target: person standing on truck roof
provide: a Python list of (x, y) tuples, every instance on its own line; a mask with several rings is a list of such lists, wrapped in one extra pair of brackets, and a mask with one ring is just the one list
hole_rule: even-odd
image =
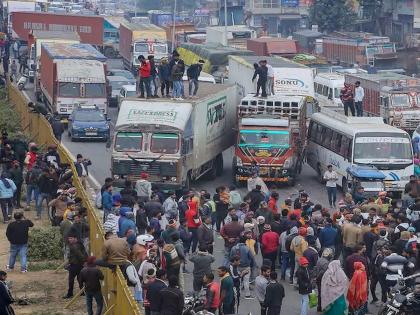
[(139, 84), (140, 92), (141, 93), (140, 98), (145, 98), (144, 94), (146, 89), (146, 92), (147, 98), (151, 98), (151, 66), (149, 62), (148, 62), (142, 54), (138, 58), (139, 62), (140, 60), (139, 74), (140, 80)]
[(161, 96), (169, 98), (169, 91), (171, 83), (170, 81), (171, 77), (171, 70), (169, 66), (167, 58), (163, 57), (165, 58), (161, 58), (159, 67), (158, 68), (158, 75), (160, 80), (161, 86)]
[(354, 100), (355, 104), (356, 114), (358, 117), (362, 117), (363, 115), (363, 107), (364, 91), (363, 87), (360, 86), (360, 81), (356, 81), (355, 84), (355, 91)]
[(173, 88), (172, 99), (175, 100), (183, 100), (182, 95), (182, 85), (183, 87), (182, 79), (185, 67), (184, 64), (183, 60), (180, 60), (172, 67), (171, 72), (171, 77), (173, 84)]
[(253, 83), (256, 78), (258, 74), (257, 87), (256, 94), (253, 96), (258, 97), (259, 93), (260, 87), (262, 91), (261, 96), (263, 97), (267, 97), (266, 87), (267, 81), (268, 69), (266, 65), (267, 62), (265, 60), (261, 60), (258, 64), (254, 63), (254, 70), (255, 68), (254, 74), (252, 78)]
[(343, 102), (345, 115), (348, 116), (348, 109), (350, 108), (352, 116), (355, 116), (354, 99), (353, 91), (348, 83), (344, 83), (344, 87), (341, 89), (340, 94), (340, 98), (342, 102)]
[(274, 95), (275, 95), (274, 90), (274, 71), (273, 67), (269, 64), (267, 62), (266, 66), (268, 70), (267, 75), (268, 76), (267, 81), (267, 93), (269, 96)]
[(148, 58), (151, 69), (151, 97), (156, 98), (158, 98), (157, 92), (158, 90), (157, 73), (157, 69), (153, 55), (149, 55)]
[[(202, 70), (202, 68), (205, 62), (203, 62), (205, 61), (200, 59), (197, 63), (193, 64), (188, 68), (187, 73), (189, 84), (189, 97), (191, 98), (195, 98), (199, 87), (199, 77)], [(192, 88), (194, 84), (194, 90), (192, 93)]]

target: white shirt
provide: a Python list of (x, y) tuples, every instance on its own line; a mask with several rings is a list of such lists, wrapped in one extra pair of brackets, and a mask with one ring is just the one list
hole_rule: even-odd
[(364, 98), (364, 89), (360, 86), (355, 88), (355, 94), (354, 101), (357, 102), (362, 102)]
[(268, 64), (266, 65), (268, 70), (267, 71), (267, 75), (270, 79), (270, 77), (273, 78), (274, 76), (274, 71), (272, 66)]
[(327, 170), (324, 174), (323, 178), (326, 180), (326, 186), (329, 187), (336, 187), (336, 183), (338, 179), (338, 177), (337, 173), (333, 170), (331, 172)]
[(84, 162), (80, 163), (82, 170), (82, 174), (81, 175), (82, 177), (86, 177), (87, 176), (87, 172), (85, 167), (83, 163)]

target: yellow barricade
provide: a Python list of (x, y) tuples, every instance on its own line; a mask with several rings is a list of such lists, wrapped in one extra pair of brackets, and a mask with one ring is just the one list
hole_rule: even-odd
[[(27, 106), (28, 100), (14, 85), (8, 84), (8, 91), (9, 101), (19, 114), (21, 119), (21, 125), (24, 132), (31, 140), (42, 146), (47, 146), (51, 144), (56, 144), (62, 162), (71, 165), (73, 174), (77, 174), (73, 161), (68, 152), (55, 138), (50, 125), (43, 115), (30, 112)], [(108, 269), (103, 269), (105, 278), (103, 282), (102, 291), (105, 301), (107, 307), (106, 314), (122, 315), (141, 315), (142, 313), (131, 292), (126, 283), (126, 281), (118, 267), (117, 272), (113, 273)], [(104, 234), (102, 224), (102, 219), (98, 215), (79, 179), (77, 175), (73, 177), (73, 183), (77, 190), (77, 195), (83, 199), (84, 206), (87, 208), (89, 227), (90, 225), (90, 254), (101, 258), (101, 252), (104, 239)]]

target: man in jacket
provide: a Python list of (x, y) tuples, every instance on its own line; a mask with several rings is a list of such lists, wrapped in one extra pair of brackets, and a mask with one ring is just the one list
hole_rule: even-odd
[(263, 258), (271, 261), (271, 265), (272, 271), (275, 271), (275, 264), (277, 256), (278, 249), (279, 243), (279, 235), (271, 230), (271, 225), (266, 223), (264, 226), (264, 233), (262, 234), (261, 241), (261, 250)]
[(213, 246), (214, 240), (213, 231), (211, 223), (211, 218), (212, 217), (208, 216), (204, 218), (204, 223), (199, 226), (197, 230), (198, 243), (200, 247), (201, 246), (205, 247), (210, 254), (214, 253), (213, 252)]
[(23, 172), (21, 167), (19, 161), (15, 160), (12, 162), (12, 166), (8, 171), (10, 175), (10, 179), (15, 183), (17, 189), (16, 190), (14, 196), (14, 206), (17, 208), (22, 208), (21, 204), (20, 203), (21, 199), (21, 195), (23, 180)]
[(84, 188), (86, 189), (86, 182), (87, 178), (89, 175), (88, 170), (88, 166), (90, 166), (92, 164), (90, 160), (88, 159), (83, 158), (82, 154), (78, 153), (76, 158), (77, 158), (76, 162), (74, 163), (77, 173), (78, 177), (79, 177)]
[(268, 285), (267, 285), (264, 302), (263, 303), (267, 310), (267, 315), (280, 315), (283, 297), (284, 299), (285, 295), (284, 286), (277, 281), (277, 274), (274, 270), (270, 274), (270, 280)]
[(247, 238), (245, 236), (241, 236), (238, 244), (232, 247), (230, 254), (230, 260), (235, 256), (240, 257), (240, 263), (238, 269), (239, 273), (241, 274), (242, 282), (244, 288), (245, 294), (245, 298), (251, 298), (250, 289), (250, 281), (251, 269), (255, 266), (255, 262), (254, 257), (246, 243)]
[(255, 294), (259, 303), (260, 303), (261, 311), (261, 315), (266, 314), (266, 307), (264, 304), (265, 297), (266, 291), (267, 286), (268, 286), (271, 270), (270, 266), (266, 266), (264, 264), (261, 268), (261, 272), (259, 276), (256, 277), (255, 282)]
[(10, 223), (7, 227), (6, 232), (7, 239), (10, 243), (10, 255), (9, 262), (7, 266), (7, 270), (13, 270), (18, 253), (20, 258), (21, 264), (21, 271), (26, 273), (27, 269), (27, 253), (28, 235), (29, 229), (35, 225), (29, 220), (25, 219), (22, 212), (15, 212), (14, 217), (15, 221)]
[[(195, 98), (199, 87), (199, 81), (198, 79), (202, 70), (202, 68), (205, 62), (203, 62), (205, 61), (200, 59), (197, 63), (193, 64), (188, 68), (187, 73), (188, 78), (189, 82), (189, 97), (191, 98)], [(192, 91), (192, 88), (194, 84), (194, 91)]]
[(205, 284), (204, 281), (204, 275), (211, 273), (211, 265), (215, 260), (214, 256), (208, 253), (207, 248), (203, 245), (199, 245), (198, 251), (191, 256), (189, 260), (194, 264), (193, 273), (193, 290), (198, 293)]
[(160, 269), (156, 271), (156, 279), (148, 285), (148, 288), (146, 293), (146, 297), (147, 299), (150, 303), (150, 315), (160, 315), (161, 300), (160, 293), (163, 289), (167, 288), (167, 286), (164, 281), (166, 277), (165, 271)]
[(147, 58), (150, 65), (150, 81), (151, 93), (151, 97), (156, 98), (158, 98), (157, 91), (158, 91), (157, 78), (156, 80), (157, 74), (157, 69), (153, 55), (149, 55)]
[(100, 281), (104, 279), (104, 276), (100, 269), (96, 267), (96, 256), (89, 256), (87, 259), (87, 265), (81, 270), (80, 275), (80, 280), (82, 284), (85, 288), (86, 299), (86, 303), (87, 311), (88, 315), (93, 315), (93, 299), (95, 299), (97, 306), (96, 315), (102, 314), (103, 304), (103, 298), (101, 290), (101, 285)]
[(14, 315), (15, 313), (11, 305), (11, 304), (15, 302), (15, 301), (11, 294), (6, 281), (7, 279), (7, 273), (4, 271), (0, 270), (0, 314), (9, 315)]
[(164, 202), (162, 206), (167, 220), (174, 219), (176, 220), (178, 217), (178, 205), (176, 201), (176, 195), (174, 191), (170, 191), (169, 190), (167, 199)]
[(169, 286), (160, 290), (159, 295), (159, 301), (160, 299), (159, 308), (159, 315), (182, 315), (184, 306), (184, 294), (180, 289), (178, 285), (178, 280), (176, 276), (173, 275), (168, 277), (168, 282)]
[(344, 262), (347, 257), (353, 253), (356, 245), (361, 243), (363, 241), (363, 237), (361, 227), (359, 226), (362, 220), (362, 216), (354, 215), (353, 216), (350, 223), (345, 223), (342, 228), (343, 240), (343, 256)]
[(139, 72), (140, 81), (139, 82), (140, 93), (141, 93), (140, 97), (143, 98), (145, 97), (145, 89), (146, 91), (147, 98), (151, 98), (151, 66), (149, 62), (147, 62), (147, 61), (143, 55), (139, 55), (138, 59), (140, 63)]
[(112, 192), (113, 188), (112, 184), (107, 184), (105, 188), (105, 190), (102, 194), (102, 206), (104, 214), (103, 218), (103, 222), (105, 222), (107, 218), (107, 216), (111, 213), (113, 205), (112, 196)]
[(350, 279), (353, 277), (354, 269), (354, 263), (357, 262), (362, 262), (365, 267), (366, 272), (369, 276), (369, 271), (367, 258), (365, 256), (366, 247), (365, 245), (357, 244), (354, 248), (354, 253), (346, 258), (345, 263), (345, 270), (344, 270), (348, 278)]
[(173, 85), (173, 90), (172, 99), (177, 100), (183, 100), (182, 96), (183, 88), (182, 78), (184, 73), (185, 67), (183, 60), (179, 60), (171, 69), (171, 78)]
[(261, 185), (256, 185), (256, 187), (249, 192), (245, 198), (249, 197), (251, 200), (250, 206), (250, 210), (254, 212), (260, 207), (260, 203), (263, 201), (265, 201), (265, 197), (262, 191), (261, 190)]
[(204, 309), (212, 313), (217, 313), (215, 312), (219, 309), (220, 303), (220, 286), (215, 280), (214, 282), (214, 277), (213, 273), (210, 272), (204, 276), (203, 281), (206, 286), (207, 290), (206, 291), (206, 300)]
[(238, 221), (238, 217), (234, 214), (232, 217), (232, 222), (223, 226), (220, 232), (220, 236), (222, 236), (224, 240), (225, 252), (224, 265), (227, 266), (229, 265), (229, 258), (232, 247), (237, 244), (240, 238), (240, 236), (244, 229), (242, 225), (240, 225)]
[(83, 246), (76, 238), (72, 237), (68, 237), (69, 249), (68, 262), (67, 269), (69, 274), (68, 279), (68, 290), (67, 294), (62, 298), (69, 299), (73, 297), (74, 281), (76, 277), (79, 284), (79, 288), (82, 289), (82, 284), (80, 280), (80, 273), (83, 268), (84, 262), (86, 261), (87, 255)]
[(43, 169), (43, 173), (41, 175), (38, 180), (39, 194), (37, 199), (36, 202), (37, 219), (41, 219), (42, 208), (42, 204), (45, 199), (47, 203), (48, 204), (51, 200), (52, 195), (56, 193), (57, 189), (58, 182), (57, 181), (50, 173), (50, 169), (47, 167)]
[(152, 186), (150, 182), (149, 180), (148, 182), (148, 173), (145, 172), (141, 172), (140, 177), (140, 179), (136, 181), (135, 187), (136, 193), (137, 191), (138, 202), (147, 202), (150, 200), (152, 193)]
[(53, 131), (53, 133), (58, 142), (62, 143), (61, 142), (62, 135), (64, 132), (64, 126), (58, 114), (59, 113), (54, 113), (54, 117), (50, 120), (51, 127)]
[(259, 64), (254, 64), (254, 70), (255, 68), (254, 74), (252, 78), (253, 83), (256, 78), (258, 75), (256, 94), (253, 96), (258, 97), (259, 93), (260, 87), (262, 91), (261, 95), (263, 98), (267, 97), (266, 87), (268, 76), (268, 69), (266, 65), (268, 63), (264, 60), (260, 60)]
[(161, 84), (161, 96), (169, 98), (170, 81), (171, 77), (171, 70), (169, 66), (167, 58), (162, 58), (160, 62), (160, 64), (158, 68), (158, 73)]
[(299, 267), (296, 273), (299, 294), (302, 296), (301, 303), (301, 315), (306, 315), (308, 311), (309, 303), (309, 295), (312, 291), (311, 276), (308, 268), (309, 262), (304, 256), (299, 259)]
[(0, 203), (1, 209), (3, 213), (4, 223), (8, 223), (9, 220), (11, 216), (11, 214), (13, 210), (12, 205), (12, 201), (14, 194), (15, 193), (17, 189), (15, 183), (10, 179), (5, 176), (7, 175), (3, 173), (0, 177)]
[(106, 231), (105, 236), (105, 240), (102, 249), (102, 259), (95, 261), (97, 265), (109, 268), (115, 270), (115, 266), (122, 265), (126, 264), (127, 260), (129, 259), (130, 251), (128, 244), (126, 240), (122, 238), (118, 238), (115, 231)]

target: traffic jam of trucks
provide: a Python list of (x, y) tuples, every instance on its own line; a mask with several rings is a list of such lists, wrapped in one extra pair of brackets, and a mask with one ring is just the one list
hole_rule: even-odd
[[(232, 181), (241, 186), (258, 171), (258, 175), (266, 182), (294, 185), (306, 161), (307, 131), (312, 114), (325, 107), (342, 114), (341, 90), (346, 82), (354, 90), (357, 80), (364, 89), (363, 111), (365, 116), (380, 116), (386, 123), (411, 133), (420, 125), (420, 80), (392, 71), (397, 55), (395, 44), (387, 36), (377, 36), (367, 33), (336, 32), (326, 35), (312, 30), (307, 43), (299, 36), (285, 39), (262, 36), (254, 29), (244, 26), (229, 26), (227, 35), (228, 46), (223, 46), (224, 27), (213, 26), (197, 29), (192, 21), (174, 22), (172, 15), (162, 11), (151, 11), (149, 15), (132, 17), (36, 12), (15, 12), (11, 13), (13, 37), (28, 44), (28, 80), (33, 81), (36, 99), (43, 102), (50, 111), (56, 113), (66, 122), (75, 107), (95, 105), (107, 116), (111, 81), (107, 76), (107, 58), (121, 58), (123, 68), (138, 76), (139, 57), (153, 55), (157, 66), (162, 58), (171, 58), (171, 48), (175, 47), (187, 68), (203, 59), (202, 80), (206, 74), (214, 84), (200, 82), (198, 97), (182, 101), (125, 97), (118, 96), (119, 113), (113, 131), (111, 167), (113, 177), (117, 179), (137, 179), (142, 172), (148, 172), (151, 182), (165, 189), (182, 189), (204, 176), (214, 178), (223, 173), (223, 152), (232, 146)], [(255, 96), (257, 82), (252, 80), (256, 64), (265, 59), (275, 75), (268, 97)], [(391, 71), (381, 70), (381, 64)]]

